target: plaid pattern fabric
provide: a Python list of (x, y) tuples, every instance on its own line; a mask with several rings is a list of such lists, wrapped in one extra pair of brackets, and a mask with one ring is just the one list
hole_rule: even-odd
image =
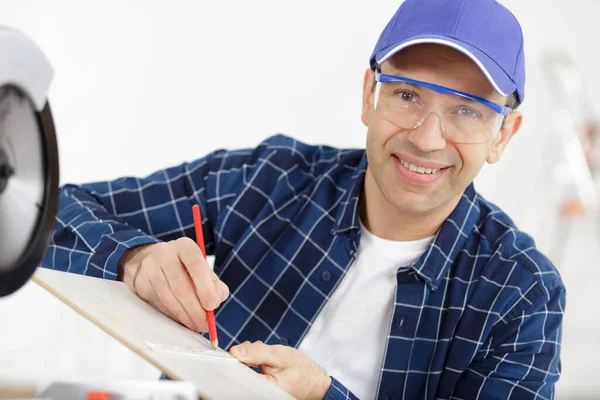
[[(55, 232), (42, 266), (115, 280), (117, 264), (126, 249), (146, 243), (171, 240), (184, 236), (194, 238), (192, 204), (200, 203), (207, 253), (215, 256), (215, 272), (228, 284), (232, 295), (216, 312), (220, 341), (225, 348), (249, 339), (297, 347), (318, 314), (353, 263), (360, 239), (357, 205), (367, 164), (364, 150), (308, 145), (278, 134), (253, 149), (215, 151), (197, 160), (162, 170), (142, 179), (131, 177), (62, 188)], [(565, 305), (565, 289), (557, 271), (537, 249), (532, 238), (521, 232), (501, 210), (477, 194), (472, 184), (420, 259), (411, 266), (398, 266), (395, 301), (378, 389), (372, 398), (441, 399), (549, 399), (554, 397), (554, 384), (559, 379), (562, 319)], [(334, 377), (327, 399), (351, 399), (356, 397)]]

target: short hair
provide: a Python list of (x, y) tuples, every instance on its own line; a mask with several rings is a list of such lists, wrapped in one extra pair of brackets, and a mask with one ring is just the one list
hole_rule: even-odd
[(514, 92), (507, 98), (506, 105), (506, 106), (514, 110), (515, 110), (520, 106), (520, 102), (519, 102), (517, 93), (515, 92)]
[[(505, 105), (513, 110), (517, 110), (520, 105), (516, 91), (509, 96), (508, 97)], [(502, 122), (500, 128), (500, 130), (504, 128), (508, 115), (508, 114), (503, 117)]]

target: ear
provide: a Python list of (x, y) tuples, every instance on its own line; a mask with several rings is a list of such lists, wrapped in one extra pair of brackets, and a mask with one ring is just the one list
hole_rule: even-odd
[(491, 164), (498, 162), (505, 148), (516, 133), (517, 133), (521, 126), (523, 119), (523, 114), (518, 111), (514, 111), (508, 115), (504, 126), (494, 140), (495, 140), (488, 154), (487, 162)]
[(373, 94), (374, 76), (376, 75), (372, 69), (368, 68), (365, 73), (363, 85), (362, 111), (361, 118), (362, 121), (365, 126), (368, 126), (369, 117), (371, 109), (371, 101)]

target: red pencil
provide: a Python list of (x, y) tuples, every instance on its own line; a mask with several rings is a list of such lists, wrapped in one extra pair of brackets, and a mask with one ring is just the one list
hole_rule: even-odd
[[(196, 241), (201, 250), (202, 253), (206, 260), (206, 252), (205, 250), (203, 234), (201, 222), (200, 208), (197, 204), (192, 207), (195, 229), (196, 237)], [(216, 349), (218, 348), (218, 340), (217, 335), (216, 324), (213, 310), (206, 310), (206, 314), (209, 331), (210, 341), (213, 348)]]

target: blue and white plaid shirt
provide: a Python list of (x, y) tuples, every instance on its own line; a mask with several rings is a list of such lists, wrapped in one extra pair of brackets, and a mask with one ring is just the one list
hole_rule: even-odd
[[(117, 278), (117, 265), (125, 250), (134, 246), (187, 236), (194, 238), (192, 204), (200, 203), (207, 254), (215, 255), (215, 271), (229, 287), (232, 295), (216, 312), (220, 340), (225, 349), (249, 339), (297, 347), (353, 262), (360, 243), (358, 203), (367, 164), (365, 151), (308, 145), (278, 134), (253, 149), (216, 151), (200, 159), (159, 171), (143, 179), (133, 177), (62, 188), (56, 229), (42, 267), (113, 279)], [(551, 399), (560, 373), (560, 345), (566, 292), (556, 268), (536, 249), (533, 239), (518, 230), (506, 214), (477, 194), (471, 184), (424, 254), (411, 266), (398, 266), (396, 292), (378, 390), (372, 398), (439, 399)], [(326, 399), (351, 399), (357, 397), (334, 377)]]

